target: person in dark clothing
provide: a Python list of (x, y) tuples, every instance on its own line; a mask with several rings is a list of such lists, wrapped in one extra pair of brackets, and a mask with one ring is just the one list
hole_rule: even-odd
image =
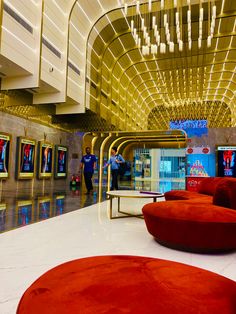
[(118, 190), (118, 180), (119, 168), (119, 164), (124, 163), (125, 161), (123, 157), (119, 154), (117, 152), (117, 147), (112, 147), (111, 152), (111, 154), (110, 158), (106, 164), (103, 168), (105, 168), (109, 166), (110, 164), (111, 168), (112, 181), (111, 184), (111, 190)]
[(96, 159), (95, 155), (91, 154), (90, 148), (88, 147), (86, 147), (86, 154), (82, 157), (81, 161), (80, 168), (83, 169), (84, 178), (87, 191), (86, 195), (87, 194), (91, 194), (90, 193), (93, 189), (92, 178), (96, 164)]

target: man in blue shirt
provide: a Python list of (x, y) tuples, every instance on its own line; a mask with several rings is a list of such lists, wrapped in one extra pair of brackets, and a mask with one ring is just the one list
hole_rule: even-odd
[(93, 189), (92, 178), (96, 164), (96, 159), (95, 155), (91, 154), (90, 149), (89, 147), (86, 147), (86, 154), (82, 157), (80, 166), (81, 170), (83, 168), (84, 177), (86, 186), (87, 192), (86, 194), (90, 194), (90, 193)]
[(111, 154), (110, 158), (106, 164), (103, 168), (105, 168), (109, 166), (110, 164), (111, 168), (112, 181), (111, 184), (111, 190), (118, 190), (118, 182), (119, 166), (120, 164), (125, 162), (124, 158), (119, 154), (117, 152), (117, 147), (112, 147), (111, 152)]

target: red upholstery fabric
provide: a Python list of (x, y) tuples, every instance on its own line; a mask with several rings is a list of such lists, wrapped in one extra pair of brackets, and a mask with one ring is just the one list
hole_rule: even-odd
[(162, 202), (148, 204), (143, 207), (143, 212), (146, 225), (149, 232), (151, 234), (160, 242), (165, 245), (180, 249), (198, 252), (203, 252), (222, 251), (236, 249), (236, 211), (218, 206), (211, 205), (207, 205), (203, 203), (198, 203), (195, 199), (195, 202), (188, 201)]
[(221, 177), (206, 177), (200, 182), (198, 190), (198, 193), (213, 196), (217, 187), (217, 185), (221, 182), (223, 178)]
[(236, 314), (236, 282), (202, 269), (174, 262), (145, 257), (129, 256), (101, 256), (75, 260), (61, 265), (47, 272), (32, 284), (24, 294), (18, 307), (17, 314), (120, 314), (124, 313), (137, 314), (198, 314)]
[(222, 179), (218, 185), (217, 185), (214, 196), (213, 197), (213, 204), (229, 208), (234, 209), (236, 210), (236, 179), (234, 178), (222, 178)]
[(220, 177), (207, 177), (203, 179), (199, 185), (198, 192), (195, 192), (183, 190), (174, 190), (166, 192), (165, 193), (165, 199), (168, 200), (188, 200), (192, 199), (199, 198), (200, 201), (208, 202), (212, 202), (212, 197), (214, 194), (218, 185), (224, 178)]
[(207, 202), (212, 202), (212, 197), (210, 197), (206, 195), (201, 194), (197, 192), (195, 192), (184, 190), (173, 190), (164, 193), (165, 197), (165, 198), (167, 201), (174, 200), (189, 200), (202, 198), (200, 199)]
[[(166, 202), (147, 205), (143, 210), (145, 220), (148, 231), (162, 244), (180, 249), (188, 250), (198, 252), (198, 251), (205, 252), (236, 249), (236, 212), (227, 209), (236, 209), (236, 178), (209, 177), (204, 179), (200, 184), (198, 192), (174, 190), (165, 193)], [(170, 200), (175, 200), (175, 202), (167, 202)]]

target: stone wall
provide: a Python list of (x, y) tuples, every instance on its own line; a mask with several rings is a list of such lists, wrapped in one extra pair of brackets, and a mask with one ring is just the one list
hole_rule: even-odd
[[(82, 138), (83, 134), (81, 133), (74, 134), (65, 132), (24, 119), (2, 112), (0, 112), (0, 132), (10, 133), (12, 136), (10, 160), (10, 178), (6, 180), (0, 181), (0, 193), (5, 191), (14, 190), (18, 191), (25, 190), (30, 190), (34, 191), (35, 189), (45, 191), (49, 189), (65, 188), (69, 186), (70, 176), (75, 173), (78, 173), (81, 155)], [(65, 145), (69, 147), (68, 162), (68, 174), (67, 179), (53, 179), (55, 178), (39, 180), (36, 175), (35, 178), (31, 180), (16, 180), (15, 176), (16, 162), (16, 151), (17, 137), (26, 135), (27, 132), (27, 137), (34, 139), (38, 141), (44, 140), (44, 136), (46, 135), (46, 140), (51, 143)], [(78, 158), (74, 159), (71, 157), (77, 155)], [(36, 168), (38, 165), (36, 161)]]

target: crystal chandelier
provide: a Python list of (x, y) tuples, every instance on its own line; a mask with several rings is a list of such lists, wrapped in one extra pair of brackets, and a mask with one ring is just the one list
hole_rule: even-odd
[[(184, 1), (180, 0), (169, 0), (168, 3), (172, 2), (173, 7), (172, 10), (166, 8), (165, 0), (155, 1), (149, 0), (141, 4), (140, 1), (133, 1), (128, 4), (126, 0), (121, 0), (121, 7), (128, 23), (133, 37), (143, 56), (160, 53), (164, 54), (167, 52), (173, 53), (176, 48), (181, 52), (184, 46), (183, 39), (182, 18), (183, 20), (182, 11), (182, 7), (179, 5)], [(207, 47), (211, 47), (211, 44), (214, 33), (216, 18), (216, 6), (213, 1), (208, 7), (209, 10), (208, 15), (208, 28)], [(192, 48), (192, 41), (191, 18), (192, 14), (191, 9), (191, 0), (186, 0), (186, 4), (188, 7), (186, 19), (187, 19), (187, 25), (188, 41), (187, 46), (190, 51)], [(202, 0), (199, 1), (199, 18), (198, 41), (198, 48), (202, 48), (203, 31), (204, 9), (202, 5)], [(154, 2), (159, 4), (159, 9), (160, 11), (159, 16), (153, 9)], [(127, 16), (131, 17), (130, 23)], [(173, 14), (174, 18), (170, 19)], [(141, 6), (143, 6), (143, 10), (141, 10)], [(163, 28), (164, 32), (160, 30)]]

